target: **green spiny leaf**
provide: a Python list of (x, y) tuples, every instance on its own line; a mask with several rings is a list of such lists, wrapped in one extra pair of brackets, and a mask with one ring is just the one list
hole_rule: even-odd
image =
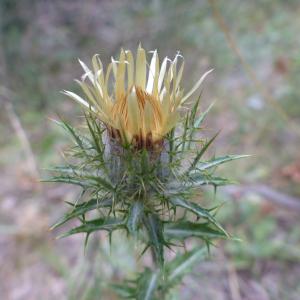
[(52, 167), (53, 168), (48, 168), (47, 171), (60, 173), (61, 174), (76, 175), (78, 171), (79, 172), (82, 172), (82, 168), (79, 167), (74, 165), (68, 164), (69, 165), (64, 165)]
[(164, 223), (164, 237), (171, 239), (183, 240), (190, 237), (198, 237), (204, 239), (204, 240), (214, 238), (225, 238), (228, 236), (222, 230), (210, 228), (212, 227), (206, 223), (195, 223), (187, 221), (178, 221), (176, 222)]
[(175, 132), (175, 128), (174, 128), (168, 133), (167, 137), (168, 141), (168, 146), (169, 150), (168, 148), (169, 160), (169, 164), (172, 164), (173, 159), (174, 155), (174, 140)]
[(199, 205), (196, 203), (192, 202), (179, 198), (175, 197), (177, 198), (172, 198), (168, 201), (170, 201), (172, 205), (181, 207), (186, 209), (192, 212), (198, 216), (199, 217), (201, 217), (207, 220), (217, 227), (220, 230), (226, 235), (228, 234), (226, 232), (222, 227), (216, 220), (209, 212), (209, 211), (203, 208)]
[(194, 127), (197, 128), (199, 128), (204, 120), (206, 116), (209, 112), (210, 111), (214, 104), (213, 102), (207, 109), (208, 110), (204, 111), (194, 123)]
[(75, 142), (81, 149), (85, 151), (87, 147), (84, 142), (85, 139), (79, 134), (78, 134), (76, 130), (66, 122), (64, 121), (59, 122), (57, 123), (59, 124), (70, 133), (73, 138)]
[(162, 267), (164, 263), (164, 253), (163, 249), (165, 242), (163, 236), (163, 227), (161, 222), (158, 216), (153, 214), (144, 215), (143, 222), (147, 230), (149, 241), (150, 246), (153, 251), (155, 255), (155, 258), (158, 264)]
[(218, 186), (222, 186), (231, 184), (235, 184), (236, 182), (232, 180), (226, 178), (211, 176), (213, 175), (205, 175), (201, 172), (193, 171), (193, 172), (189, 174), (189, 179), (191, 179), (191, 181), (188, 181), (187, 185), (194, 186), (209, 185)]
[(41, 182), (56, 182), (68, 184), (76, 185), (80, 186), (85, 189), (96, 186), (95, 185), (95, 183), (93, 183), (93, 182), (78, 178), (69, 176), (55, 176), (50, 178), (42, 180)]
[(90, 176), (85, 176), (85, 178), (89, 179), (95, 182), (101, 186), (103, 188), (108, 191), (114, 192), (115, 188), (110, 182), (103, 178), (99, 176), (95, 176), (89, 175)]
[(197, 154), (192, 163), (187, 173), (188, 173), (195, 168), (197, 164), (200, 160), (201, 158), (208, 148), (212, 143), (218, 135), (219, 133), (219, 132), (209, 140), (202, 148)]
[(94, 129), (93, 129), (91, 124), (87, 116), (85, 114), (85, 118), (90, 132), (94, 142), (95, 146), (96, 149), (99, 155), (103, 158), (104, 150), (103, 152), (102, 145), (99, 140), (102, 139), (102, 136), (97, 136), (95, 133)]
[(195, 127), (194, 124), (195, 124), (195, 120), (196, 116), (199, 106), (200, 101), (202, 94), (202, 90), (201, 92), (195, 103), (192, 108), (191, 111), (189, 122), (190, 123), (189, 126)]
[(228, 156), (218, 157), (213, 159), (209, 161), (199, 163), (196, 167), (197, 167), (197, 170), (202, 171), (206, 170), (210, 168), (215, 167), (224, 163), (238, 159), (243, 158), (249, 157), (251, 155), (226, 155)]
[(187, 135), (189, 127), (190, 119), (190, 114), (188, 113), (187, 112), (186, 117), (184, 123), (184, 128), (183, 133), (181, 139), (181, 151), (184, 151), (186, 142), (187, 140)]
[(110, 232), (114, 230), (124, 228), (124, 221), (119, 219), (111, 218), (105, 218), (107, 219), (102, 218), (98, 218), (90, 221), (87, 221), (80, 226), (74, 228), (58, 237), (59, 238), (67, 237), (68, 236), (79, 233), (90, 233), (95, 231), (102, 230), (108, 231)]
[(138, 227), (143, 215), (144, 211), (144, 206), (142, 202), (140, 201), (134, 201), (131, 206), (127, 222), (127, 227), (130, 233), (135, 234), (137, 231)]
[(92, 199), (86, 202), (79, 204), (75, 204), (73, 210), (65, 215), (62, 219), (51, 227), (51, 229), (54, 229), (62, 225), (68, 221), (72, 219), (80, 216), (92, 210), (101, 208), (110, 207), (111, 207), (112, 203), (112, 198), (107, 198), (109, 199)]
[(191, 112), (189, 120), (189, 133), (187, 143), (188, 141), (187, 149), (189, 150), (193, 141), (193, 137), (195, 133), (195, 132), (198, 128), (194, 126), (195, 122), (196, 116), (199, 106), (200, 101), (202, 94), (202, 90), (197, 100), (191, 110)]

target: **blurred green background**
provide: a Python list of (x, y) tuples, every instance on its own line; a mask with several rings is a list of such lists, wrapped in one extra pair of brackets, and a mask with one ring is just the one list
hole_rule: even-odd
[[(233, 235), (241, 238), (242, 242), (229, 241), (218, 243), (218, 247), (213, 250), (212, 257), (195, 268), (171, 299), (260, 300), (298, 300), (300, 292), (300, 107), (300, 38), (300, 2), (296, 0), (254, 0), (250, 1), (168, 0), (92, 0), (88, 1), (48, 0), (0, 0), (0, 236), (0, 299), (14, 300), (61, 299), (117, 299), (108, 289), (107, 282), (112, 279), (117, 281), (133, 273), (136, 267), (133, 242), (127, 243), (125, 237), (119, 236), (113, 239), (113, 247), (109, 248), (105, 235), (96, 235), (83, 256), (82, 236), (55, 241), (56, 232), (49, 232), (48, 228), (63, 214), (65, 207), (62, 200), (74, 200), (78, 194), (77, 190), (55, 185), (40, 184), (35, 180), (48, 174), (43, 170), (62, 160), (61, 152), (70, 142), (59, 128), (48, 119), (61, 116), (74, 124), (80, 124), (80, 107), (58, 92), (63, 89), (78, 90), (73, 80), (82, 74), (77, 58), (89, 62), (93, 53), (99, 53), (106, 64), (122, 47), (135, 50), (140, 41), (147, 50), (158, 49), (160, 56), (174, 56), (178, 50), (185, 56), (186, 66), (183, 85), (188, 89), (207, 69), (214, 68), (213, 74), (206, 80), (202, 100), (203, 111), (214, 101), (215, 105), (206, 122), (202, 135), (210, 136), (218, 130), (222, 130), (214, 149), (216, 154), (253, 154), (251, 158), (220, 168), (219, 172), (239, 181), (240, 185), (218, 189), (216, 202), (225, 202), (218, 218)], [(214, 199), (213, 191), (207, 190), (207, 198)]]

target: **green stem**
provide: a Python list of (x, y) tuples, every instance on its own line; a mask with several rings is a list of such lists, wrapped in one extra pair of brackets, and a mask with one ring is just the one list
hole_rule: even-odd
[[(160, 289), (158, 289), (158, 299), (162, 300), (166, 300), (167, 291), (166, 290), (164, 284), (164, 277), (163, 275), (162, 281), (160, 285)], [(151, 249), (151, 255), (154, 267), (154, 271), (161, 270), (156, 258), (155, 253), (153, 249)]]

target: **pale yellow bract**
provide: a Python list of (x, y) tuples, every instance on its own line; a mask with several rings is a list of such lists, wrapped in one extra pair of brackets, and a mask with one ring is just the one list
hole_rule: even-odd
[[(184, 61), (182, 56), (177, 54), (173, 60), (165, 57), (160, 65), (157, 50), (152, 51), (152, 57), (149, 65), (147, 61), (146, 51), (139, 45), (135, 59), (130, 50), (125, 50), (121, 49), (120, 55), (118, 60), (112, 59), (105, 72), (102, 62), (97, 54), (93, 56), (92, 63), (92, 71), (80, 59), (79, 61), (85, 72), (81, 81), (77, 81), (85, 95), (85, 99), (72, 92), (68, 91), (62, 92), (81, 104), (86, 108), (93, 113), (107, 126), (112, 137), (120, 139), (122, 143), (124, 142), (137, 144), (142, 147), (146, 147), (157, 142), (161, 142), (166, 134), (175, 126), (179, 116), (178, 110), (182, 105), (199, 87), (205, 78), (212, 70), (208, 71), (200, 78), (189, 92), (185, 94), (180, 86), (184, 67)], [(113, 76), (113, 84), (111, 89), (111, 83), (111, 76)]]

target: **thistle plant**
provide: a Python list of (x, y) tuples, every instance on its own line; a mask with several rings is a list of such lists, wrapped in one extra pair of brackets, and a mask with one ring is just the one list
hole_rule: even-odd
[(84, 232), (86, 245), (91, 234), (98, 231), (107, 231), (110, 237), (115, 231), (122, 231), (144, 245), (142, 253), (150, 251), (154, 264), (153, 269), (147, 268), (133, 279), (114, 286), (120, 296), (131, 299), (165, 299), (174, 285), (178, 283), (188, 268), (204, 255), (203, 248), (199, 246), (182, 254), (178, 254), (175, 259), (167, 261), (165, 257), (166, 248), (175, 251), (190, 238), (198, 238), (208, 247), (215, 239), (228, 238), (228, 234), (215, 218), (216, 207), (208, 208), (202, 207), (199, 195), (203, 186), (216, 187), (232, 183), (229, 179), (213, 175), (217, 166), (246, 156), (244, 155), (228, 155), (204, 160), (204, 155), (217, 136), (217, 134), (207, 140), (199, 137), (198, 133), (207, 114), (212, 106), (203, 112), (199, 112), (200, 97), (193, 100), (195, 93), (211, 70), (205, 73), (186, 94), (180, 85), (184, 68), (184, 60), (180, 54), (176, 54), (174, 59), (164, 58), (160, 64), (157, 50), (151, 52), (151, 59), (148, 64), (146, 51), (139, 45), (135, 58), (130, 50), (121, 50), (118, 60), (113, 58), (105, 70), (99, 55), (93, 55), (91, 68), (79, 60), (84, 72), (80, 80), (76, 80), (82, 90), (82, 97), (70, 91), (62, 92), (83, 106), (85, 119), (85, 126), (79, 130), (64, 121), (57, 122), (73, 137), (74, 145), (68, 152), (69, 159), (67, 164), (53, 169), (54, 175), (47, 181), (78, 185), (82, 190), (80, 198), (72, 203), (68, 202), (70, 209), (52, 228), (57, 228), (74, 219), (80, 224), (60, 236), (64, 237)]

